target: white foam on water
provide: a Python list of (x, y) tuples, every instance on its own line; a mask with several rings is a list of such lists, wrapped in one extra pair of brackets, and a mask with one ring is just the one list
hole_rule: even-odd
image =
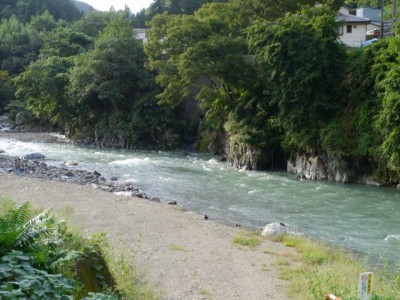
[(170, 179), (172, 178), (168, 177), (159, 176), (159, 179), (162, 181), (167, 182), (172, 180)]
[(3, 127), (2, 128), (1, 126), (0, 131), (5, 132), (11, 130), (11, 127), (7, 126)]
[(400, 235), (388, 235), (384, 240), (387, 242), (400, 242)]
[(115, 165), (128, 166), (132, 166), (139, 165), (148, 164), (150, 160), (148, 157), (144, 157), (146, 158), (133, 158), (121, 160), (117, 160), (109, 163), (109, 165)]
[(207, 168), (204, 164), (202, 167), (203, 167), (203, 170), (210, 172), (212, 171), (212, 169), (208, 167)]

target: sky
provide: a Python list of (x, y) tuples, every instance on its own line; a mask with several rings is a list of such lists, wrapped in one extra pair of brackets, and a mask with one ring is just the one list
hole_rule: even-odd
[(108, 11), (112, 5), (116, 10), (124, 9), (126, 3), (128, 7), (129, 7), (132, 12), (132, 13), (136, 13), (140, 11), (144, 8), (148, 8), (153, 1), (154, 0), (79, 0), (86, 3), (90, 5), (96, 9), (102, 11)]

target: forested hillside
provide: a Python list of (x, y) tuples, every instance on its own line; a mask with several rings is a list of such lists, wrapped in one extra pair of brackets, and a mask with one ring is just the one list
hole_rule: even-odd
[[(354, 180), (359, 176), (367, 175), (388, 183), (399, 183), (400, 143), (398, 109), (400, 105), (399, 84), (399, 37), (391, 37), (362, 49), (347, 49), (339, 43), (336, 16), (341, 1), (316, 2), (312, 0), (291, 1), (253, 0), (210, 1), (202, 0), (172, 1), (155, 0), (150, 7), (137, 14), (128, 11), (100, 12), (94, 11), (84, 15), (71, 8), (68, 14), (69, 1), (28, 0), (4, 1), (0, 5), (1, 16), (0, 33), (0, 110), (13, 117), (18, 113), (34, 124), (63, 130), (77, 141), (110, 147), (179, 149), (184, 144), (188, 125), (198, 138), (195, 149), (224, 154), (234, 166), (255, 169), (281, 169), (286, 167), (287, 159), (301, 153), (334, 157), (340, 168), (350, 170)], [(189, 125), (185, 117), (189, 98), (195, 99), (199, 110)], [(143, 44), (135, 38), (132, 28), (148, 26), (148, 42)]]

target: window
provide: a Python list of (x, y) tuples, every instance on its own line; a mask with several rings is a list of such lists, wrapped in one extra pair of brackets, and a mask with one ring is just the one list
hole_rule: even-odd
[(346, 33), (352, 33), (352, 25), (347, 25), (346, 27), (347, 29), (346, 28)]

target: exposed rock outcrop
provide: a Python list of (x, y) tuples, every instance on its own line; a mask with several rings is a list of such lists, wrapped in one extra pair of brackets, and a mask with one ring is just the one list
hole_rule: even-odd
[(267, 149), (263, 149), (252, 146), (244, 143), (240, 143), (232, 139), (227, 142), (225, 152), (227, 157), (227, 161), (234, 167), (238, 169), (255, 170), (284, 170), (286, 165), (286, 161), (285, 156), (281, 150), (275, 150), (271, 148)]
[(25, 121), (24, 117), (23, 117), (22, 113), (17, 113), (15, 119), (15, 125), (17, 126), (24, 125)]
[(374, 167), (368, 162), (363, 162), (355, 160), (355, 159), (347, 161), (335, 157), (327, 153), (311, 154), (303, 152), (304, 153), (299, 153), (287, 162), (287, 172), (295, 174), (299, 179), (320, 180), (326, 180), (344, 183), (358, 183), (376, 186), (389, 185), (373, 178)]
[(326, 153), (318, 154), (314, 155), (305, 153), (299, 153), (293, 158), (288, 161), (287, 166), (287, 171), (290, 173), (296, 174), (297, 177), (301, 179), (322, 180), (327, 180), (345, 183), (352, 181), (355, 179), (348, 175), (352, 173), (348, 168), (347, 165), (344, 161), (339, 160), (332, 156)]

